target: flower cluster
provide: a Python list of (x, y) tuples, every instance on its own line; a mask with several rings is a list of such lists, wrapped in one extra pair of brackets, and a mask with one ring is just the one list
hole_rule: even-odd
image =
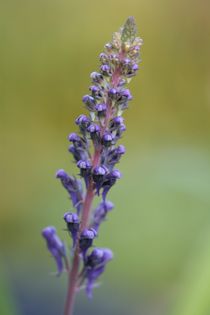
[[(131, 78), (136, 75), (140, 59), (139, 54), (142, 41), (139, 37), (136, 37), (136, 26), (133, 18), (131, 16), (119, 31), (114, 33), (112, 41), (106, 44), (104, 51), (99, 57), (101, 63), (99, 72), (92, 72), (90, 76), (92, 83), (89, 89), (89, 94), (85, 95), (82, 100), (86, 108), (89, 112), (89, 115), (82, 114), (74, 121), (79, 129), (79, 133), (71, 133), (68, 138), (70, 143), (69, 152), (72, 154), (79, 172), (80, 179), (69, 175), (63, 170), (59, 170), (56, 175), (68, 193), (75, 211), (69, 211), (64, 214), (64, 220), (68, 231), (73, 243), (71, 252), (74, 257), (78, 255), (83, 265), (79, 273), (78, 271), (76, 287), (77, 287), (85, 282), (87, 295), (90, 297), (95, 280), (102, 274), (108, 261), (112, 259), (113, 255), (111, 250), (102, 248), (93, 248), (94, 239), (98, 236), (100, 226), (114, 206), (111, 202), (107, 200), (107, 195), (112, 187), (121, 177), (121, 173), (116, 167), (125, 151), (125, 147), (118, 143), (126, 129), (122, 115), (132, 98), (130, 91), (126, 88), (126, 84), (130, 82)], [(66, 255), (63, 243), (59, 240), (53, 227), (48, 227), (43, 230), (43, 235), (46, 239), (48, 248), (56, 260), (59, 273), (64, 269), (63, 260)], [(101, 196), (101, 201), (94, 211), (91, 212), (92, 202), (95, 195)], [(73, 268), (76, 260), (72, 260)]]

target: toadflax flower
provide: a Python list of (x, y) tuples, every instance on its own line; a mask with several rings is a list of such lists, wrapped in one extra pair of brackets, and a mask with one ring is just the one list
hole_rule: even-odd
[(56, 233), (56, 229), (50, 225), (42, 230), (42, 234), (46, 241), (48, 249), (52, 255), (55, 258), (57, 265), (58, 276), (63, 270), (64, 268), (63, 258), (67, 256), (66, 255), (65, 248), (63, 243), (57, 235)]
[[(104, 271), (107, 264), (114, 256), (110, 249), (95, 247), (96, 237), (100, 236), (100, 227), (114, 206), (111, 202), (107, 200), (110, 190), (121, 177), (121, 172), (116, 168), (125, 152), (125, 147), (118, 143), (127, 129), (122, 114), (129, 107), (129, 103), (133, 97), (127, 85), (136, 74), (139, 68), (141, 40), (136, 34), (136, 25), (133, 17), (129, 17), (123, 26), (118, 32), (114, 33), (112, 40), (104, 46), (104, 50), (99, 57), (100, 65), (98, 71), (92, 72), (90, 76), (91, 82), (89, 93), (83, 96), (82, 100), (89, 114), (81, 114), (74, 120), (78, 128), (78, 133), (72, 133), (67, 137), (70, 143), (69, 152), (72, 156), (78, 169), (78, 177), (68, 175), (63, 169), (57, 171), (56, 176), (61, 182), (70, 197), (72, 204), (70, 210), (64, 214), (64, 219), (69, 236), (72, 240), (72, 250), (66, 253), (63, 243), (58, 237), (54, 227), (48, 227), (43, 230), (42, 234), (46, 241), (49, 250), (56, 261), (59, 275), (64, 269), (64, 262), (69, 273), (69, 281), (64, 315), (72, 315), (74, 297), (79, 288), (85, 286), (88, 297), (92, 297), (92, 291), (96, 281)], [(101, 199), (99, 205), (92, 211), (93, 199), (97, 194)], [(70, 255), (71, 264), (67, 263)]]

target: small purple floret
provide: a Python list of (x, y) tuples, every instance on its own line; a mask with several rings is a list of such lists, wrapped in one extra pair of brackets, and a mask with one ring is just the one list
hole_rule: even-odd
[(108, 145), (109, 146), (112, 142), (114, 139), (114, 138), (111, 133), (107, 132), (103, 135), (103, 136), (102, 140), (104, 145)]
[(86, 289), (87, 296), (90, 298), (92, 297), (92, 291), (94, 284), (94, 283), (104, 271), (107, 263), (108, 262), (113, 259), (113, 254), (111, 250), (103, 248), (94, 248), (92, 252), (87, 258), (87, 260), (85, 268), (85, 275), (87, 280)]
[(94, 227), (96, 231), (98, 231), (100, 224), (105, 220), (107, 213), (113, 209), (114, 207), (113, 203), (109, 201), (102, 201), (95, 210), (93, 220), (93, 227)]
[(68, 140), (71, 142), (80, 142), (81, 140), (80, 136), (75, 133), (71, 133), (68, 137)]
[(102, 103), (103, 104), (97, 104), (95, 107), (96, 111), (101, 112), (105, 111), (107, 109), (107, 105)]
[(92, 245), (94, 239), (97, 235), (97, 233), (95, 229), (93, 228), (89, 228), (91, 229), (84, 229), (81, 234), (80, 236), (79, 243), (80, 249), (82, 253), (84, 258), (85, 258), (86, 253), (87, 251)]
[(92, 133), (96, 133), (100, 131), (100, 127), (96, 124), (92, 123), (92, 125), (91, 123), (87, 129), (88, 132)]
[(64, 215), (64, 221), (66, 222), (67, 226), (68, 229), (71, 234), (73, 241), (73, 248), (75, 248), (77, 236), (79, 230), (80, 222), (78, 215), (75, 213), (70, 212), (66, 212)]
[(57, 266), (57, 270), (59, 276), (64, 269), (63, 258), (66, 256), (64, 244), (63, 243), (57, 235), (56, 233), (56, 229), (50, 225), (42, 230), (42, 235), (45, 239), (47, 244), (48, 249), (52, 255), (55, 259)]

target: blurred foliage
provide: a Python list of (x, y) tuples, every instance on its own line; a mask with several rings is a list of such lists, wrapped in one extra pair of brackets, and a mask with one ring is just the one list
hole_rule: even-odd
[(142, 64), (138, 75), (130, 86), (134, 99), (125, 115), (127, 132), (123, 140), (128, 151), (119, 167), (124, 175), (109, 197), (117, 206), (102, 228), (97, 244), (113, 248), (115, 259), (108, 267), (103, 286), (96, 292), (94, 301), (88, 304), (82, 295), (78, 300), (78, 314), (100, 313), (110, 300), (110, 313), (139, 315), (205, 315), (210, 313), (209, 291), (210, 277), (209, 229), (210, 225), (210, 68), (210, 3), (205, 0), (162, 0), (98, 1), (36, 0), (5, 0), (0, 2), (0, 137), (2, 148), (0, 158), (1, 188), (0, 217), (2, 273), (6, 270), (5, 279), (8, 289), (1, 289), (0, 313), (15, 315), (11, 310), (7, 311), (9, 289), (11, 293), (11, 305), (15, 301), (20, 314), (41, 314), (48, 297), (58, 296), (45, 310), (45, 314), (58, 314), (62, 303), (66, 284), (64, 278), (60, 280), (48, 276), (55, 266), (45, 250), (45, 245), (40, 236), (40, 231), (45, 225), (52, 224), (57, 226), (60, 236), (67, 241), (62, 216), (70, 206), (66, 194), (54, 177), (55, 171), (61, 167), (73, 173), (77, 172), (67, 151), (67, 135), (75, 129), (74, 120), (84, 109), (80, 98), (87, 93), (90, 82), (89, 74), (98, 68), (98, 55), (111, 36), (123, 23), (128, 15), (134, 15), (144, 44), (142, 51)]

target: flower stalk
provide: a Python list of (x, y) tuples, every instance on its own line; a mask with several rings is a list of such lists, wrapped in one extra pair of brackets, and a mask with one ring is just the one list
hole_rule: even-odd
[[(69, 263), (64, 244), (57, 235), (54, 227), (46, 227), (41, 233), (46, 240), (48, 249), (56, 261), (59, 274), (66, 269), (68, 276), (68, 287), (64, 315), (72, 315), (76, 293), (85, 285), (87, 296), (91, 298), (94, 285), (100, 275), (104, 272), (106, 265), (113, 257), (112, 251), (106, 248), (93, 247), (94, 240), (98, 235), (100, 226), (114, 206), (107, 198), (108, 193), (115, 183), (121, 176), (121, 172), (114, 167), (120, 160), (125, 151), (124, 145), (117, 146), (117, 142), (121, 139), (123, 134), (126, 129), (122, 115), (132, 97), (129, 90), (125, 87), (136, 74), (140, 60), (139, 55), (142, 40), (136, 36), (136, 25), (133, 17), (129, 17), (122, 28), (114, 34), (111, 42), (105, 45), (105, 51), (99, 55), (101, 64), (100, 71), (91, 73), (92, 84), (89, 89), (91, 94), (83, 96), (83, 102), (89, 112), (89, 116), (81, 115), (74, 121), (79, 128), (80, 133), (71, 133), (68, 138), (71, 143), (69, 151), (73, 156), (80, 173), (81, 179), (69, 175), (62, 169), (57, 172), (56, 176), (67, 191), (72, 202), (75, 212), (68, 211), (63, 215), (69, 234), (72, 239), (72, 261)], [(92, 203), (96, 195), (101, 196), (101, 202), (92, 212)]]

